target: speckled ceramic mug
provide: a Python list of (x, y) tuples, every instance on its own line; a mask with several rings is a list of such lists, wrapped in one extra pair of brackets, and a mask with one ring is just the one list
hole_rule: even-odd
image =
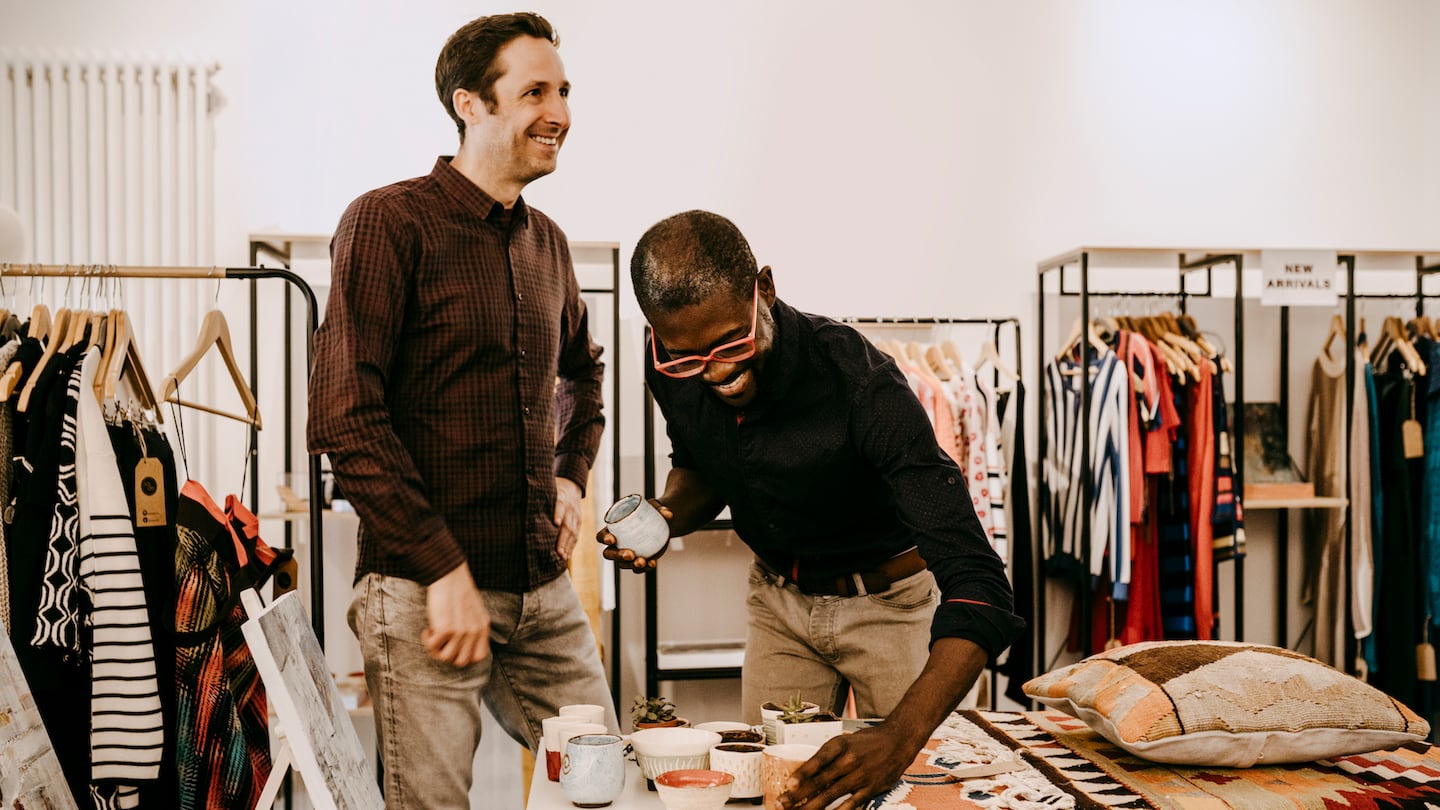
[(627, 747), (619, 736), (610, 734), (590, 734), (572, 738), (566, 742), (560, 772), (560, 785), (567, 798), (577, 807), (590, 808), (607, 806), (621, 795), (625, 782), (625, 758)]

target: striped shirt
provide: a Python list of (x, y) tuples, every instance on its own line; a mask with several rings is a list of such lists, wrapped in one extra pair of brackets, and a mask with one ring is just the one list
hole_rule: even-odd
[[(109, 435), (96, 398), (82, 394), (78, 407), (77, 454), (81, 584), (91, 600), (92, 654), (92, 718), (91, 737), (92, 779), (128, 782), (157, 779), (164, 735), (151, 634), (132, 523)], [(81, 392), (91, 391), (100, 350), (92, 348), (83, 361)]]

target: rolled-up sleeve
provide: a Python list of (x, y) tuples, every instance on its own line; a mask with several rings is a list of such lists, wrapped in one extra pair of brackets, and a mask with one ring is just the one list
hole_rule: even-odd
[(942, 599), (932, 623), (932, 642), (943, 637), (963, 637), (981, 646), (993, 660), (1024, 630), (1024, 621), (1013, 613), (1013, 596), (1001, 558), (993, 550), (975, 513), (963, 474), (936, 443), (932, 428), (921, 406), (893, 363), (879, 367), (854, 397), (851, 427), (857, 446), (884, 479), (902, 522), (917, 538), (917, 546), (937, 582)]
[(385, 386), (404, 321), (407, 294), (419, 241), (416, 225), (387, 207), (383, 199), (370, 194), (357, 199), (343, 215), (332, 242), (332, 282), (325, 317), (314, 339), (314, 363), (309, 387), (308, 440), (311, 453), (328, 453), (337, 482), (358, 513), (367, 538), (377, 544), (383, 556), (394, 559), (417, 581), (427, 585), (465, 562), (464, 554), (443, 519), (426, 497), (424, 483), (414, 461), (394, 429)]

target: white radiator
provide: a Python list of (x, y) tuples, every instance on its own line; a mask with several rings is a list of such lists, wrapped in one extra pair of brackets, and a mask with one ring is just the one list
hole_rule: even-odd
[[(75, 57), (0, 49), (0, 203), (17, 211), (26, 227), (28, 255), (0, 258), (50, 264), (205, 266), (215, 262), (215, 159), (213, 117), (220, 98), (210, 80), (219, 66), (198, 62), (148, 61), (110, 55)], [(146, 367), (155, 385), (191, 348), (204, 312), (216, 305), (217, 289), (215, 282), (132, 280), (122, 283), (121, 303), (130, 314)], [(21, 282), (5, 278), (4, 304), (40, 302), (52, 306), (89, 306), (102, 284), (49, 279), (41, 283)], [(213, 393), (215, 376), (208, 360), (197, 374), (191, 397)], [(189, 443), (208, 445), (210, 432), (186, 414)]]

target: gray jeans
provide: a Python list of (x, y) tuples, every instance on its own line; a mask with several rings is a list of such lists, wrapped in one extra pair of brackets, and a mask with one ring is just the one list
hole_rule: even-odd
[(481, 701), (511, 738), (537, 752), (542, 735), (541, 719), (557, 714), (561, 705), (585, 703), (607, 706), (607, 726), (619, 729), (593, 635), (568, 577), (562, 576), (525, 594), (481, 591), (491, 618), (491, 654), (485, 661), (461, 669), (431, 659), (419, 640), (427, 624), (426, 587), (410, 580), (371, 573), (357, 584), (347, 620), (360, 642), (384, 768), (384, 793), (387, 809), (467, 810), (474, 755), (481, 739)]
[(938, 602), (938, 589), (928, 569), (895, 582), (884, 592), (852, 597), (806, 595), (789, 582), (778, 586), (774, 578), (752, 563), (748, 585), (749, 628), (742, 677), (742, 706), (746, 722), (758, 723), (760, 707), (766, 701), (782, 702), (797, 692), (825, 710), (839, 711), (844, 705), (843, 687), (848, 684), (853, 690), (859, 717), (885, 717), (891, 712), (920, 673), (928, 659), (931, 622)]

